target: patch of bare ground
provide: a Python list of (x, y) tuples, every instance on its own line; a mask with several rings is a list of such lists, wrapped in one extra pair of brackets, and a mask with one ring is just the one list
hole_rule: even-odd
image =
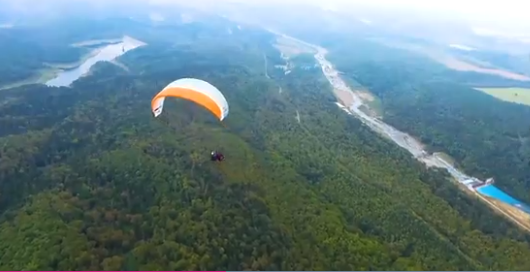
[(130, 72), (129, 68), (127, 66), (120, 62), (116, 60), (112, 60), (109, 62), (121, 68), (127, 72)]
[(360, 99), (364, 101), (364, 104), (360, 109), (367, 114), (372, 117), (379, 119), (383, 119), (383, 109), (381, 101), (375, 96), (370, 92), (367, 90), (355, 90), (355, 92), (360, 98)]
[(455, 165), (455, 162), (453, 158), (447, 154), (442, 152), (436, 152), (432, 154), (435, 155), (441, 158), (445, 161), (449, 163), (452, 167), (453, 166)]
[(504, 70), (491, 68), (484, 68), (452, 57), (446, 57), (442, 58), (438, 58), (436, 59), (447, 67), (454, 70), (463, 71), (470, 71), (479, 73), (490, 74), (495, 75), (514, 80), (525, 81), (530, 81), (530, 77), (512, 72)]
[(517, 208), (492, 198), (486, 197), (478, 193), (475, 193), (478, 197), (484, 201), (489, 205), (493, 207), (496, 212), (508, 218), (517, 225), (523, 229), (530, 232), (530, 215), (522, 211)]
[(358, 95), (360, 96), (362, 100), (369, 102), (373, 102), (375, 99), (375, 98), (371, 93), (363, 91), (357, 91)]
[[(403, 43), (375, 38), (370, 40), (378, 42), (384, 45), (407, 50), (423, 54), (453, 70), (462, 71), (470, 71), (479, 73), (495, 75), (510, 79), (522, 81), (530, 81), (530, 77), (520, 74), (501, 69), (480, 67), (478, 62), (475, 60), (475, 64), (470, 63), (458, 58), (448, 55), (442, 51), (434, 49), (407, 43)], [(482, 63), (486, 66), (489, 66), (488, 63)]]
[(496, 205), (511, 215), (515, 218), (520, 222), (524, 224), (529, 230), (530, 228), (530, 215), (524, 212), (517, 208), (497, 200), (492, 200)]
[(517, 208), (492, 198), (484, 196), (477, 192), (469, 190), (466, 186), (458, 182), (454, 179), (450, 180), (457, 185), (463, 192), (472, 197), (474, 197), (482, 201), (486, 204), (491, 207), (494, 212), (506, 218), (511, 221), (519, 227), (524, 230), (530, 232), (530, 215), (522, 211)]
[(81, 47), (94, 45), (101, 44), (118, 43), (122, 41), (121, 39), (94, 39), (92, 40), (88, 40), (71, 44), (71, 46), (77, 47)]
[(275, 42), (274, 45), (282, 54), (283, 55), (288, 58), (291, 56), (293, 56), (304, 53), (315, 53), (314, 49), (294, 40), (283, 37), (278, 37)]
[(343, 105), (348, 108), (354, 104), (355, 100), (354, 96), (353, 95), (350, 91), (347, 90), (334, 88), (333, 91), (334, 94), (338, 101)]

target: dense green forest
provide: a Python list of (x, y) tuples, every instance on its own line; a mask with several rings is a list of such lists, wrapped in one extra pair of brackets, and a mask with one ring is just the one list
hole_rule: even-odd
[[(351, 80), (362, 84), (381, 99), (384, 109), (384, 120), (402, 130), (409, 132), (418, 137), (434, 151), (443, 151), (455, 158), (458, 165), (467, 173), (481, 178), (496, 177), (498, 186), (518, 198), (530, 203), (530, 107), (502, 101), (469, 87), (470, 82), (486, 77), (473, 73), (460, 73), (449, 70), (438, 64), (409, 52), (366, 42), (359, 42), (353, 51), (346, 45), (334, 48), (330, 56), (331, 61)], [(487, 75), (490, 81), (496, 78)], [(497, 79), (497, 82), (507, 80)]]
[(70, 63), (78, 61), (80, 57), (88, 52), (80, 48), (72, 47), (65, 43), (64, 40), (47, 39), (38, 36), (48, 32), (41, 32), (37, 30), (13, 29), (8, 28), (4, 29), (0, 29), (0, 38), (3, 42), (0, 43), (0, 50), (3, 52), (10, 52), (0, 54), (0, 72), (2, 75), (0, 78), (0, 87), (12, 83), (24, 80), (31, 77), (37, 77), (41, 71), (46, 68), (46, 63)]
[[(193, 24), (174, 29), (181, 37), (170, 46), (171, 38), (164, 38), (169, 28), (136, 31), (136, 38), (149, 41), (149, 45), (129, 52), (119, 59), (129, 71), (107, 63), (98, 63), (90, 75), (75, 82), (71, 88), (29, 85), (0, 92), (0, 242), (0, 269), (9, 270), (334, 270), (528, 270), (530, 266), (528, 242), (530, 238), (481, 203), (460, 192), (445, 172), (426, 169), (403, 150), (375, 134), (360, 122), (336, 107), (329, 85), (310, 55), (301, 55), (291, 60), (296, 66), (288, 76), (273, 66), (284, 62), (272, 44), (274, 36), (261, 30), (248, 28), (229, 36), (215, 29), (234, 26), (225, 22), (212, 20), (211, 24)], [(223, 91), (231, 106), (225, 128), (203, 109), (185, 101), (167, 101), (164, 113), (158, 118), (153, 118), (149, 106), (152, 96), (166, 84), (177, 78), (190, 76), (205, 79)], [(209, 152), (214, 149), (221, 150), (227, 158), (221, 163), (209, 162)]]
[[(67, 17), (53, 20), (47, 20), (38, 25), (24, 25), (11, 28), (0, 28), (0, 40), (9, 42), (0, 43), (0, 51), (10, 53), (0, 55), (0, 89), (15, 83), (30, 79), (29, 83), (36, 82), (38, 78), (47, 72), (55, 64), (74, 64), (84, 57), (88, 56), (94, 48), (107, 44), (126, 35), (137, 37), (149, 44), (156, 44), (162, 48), (166, 48), (179, 44), (196, 46), (188, 40), (191, 38), (211, 43), (212, 39), (227, 39), (227, 26), (222, 24), (222, 19), (214, 17), (207, 22), (199, 21), (183, 24), (172, 22), (157, 23), (156, 31), (153, 31), (153, 23), (142, 18), (137, 19), (114, 17), (110, 18), (104, 17), (99, 19), (73, 18)], [(73, 44), (96, 40), (102, 41), (90, 46), (78, 46)], [(253, 35), (245, 30), (239, 30), (239, 34)], [(231, 46), (245, 46), (245, 44), (233, 45)]]

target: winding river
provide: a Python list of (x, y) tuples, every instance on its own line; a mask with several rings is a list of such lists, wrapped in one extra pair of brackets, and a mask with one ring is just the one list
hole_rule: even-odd
[(49, 86), (70, 86), (74, 81), (87, 74), (92, 66), (101, 61), (111, 61), (131, 50), (143, 45), (144, 43), (129, 37), (125, 36), (120, 42), (103, 46), (94, 50), (93, 55), (86, 60), (80, 65), (72, 69), (61, 71), (52, 79), (44, 83)]

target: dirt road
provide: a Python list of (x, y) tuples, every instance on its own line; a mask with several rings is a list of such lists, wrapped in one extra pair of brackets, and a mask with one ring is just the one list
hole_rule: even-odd
[[(445, 159), (437, 153), (429, 154), (424, 150), (424, 145), (409, 134), (398, 130), (391, 126), (376, 118), (371, 116), (360, 110), (361, 105), (367, 107), (361, 97), (359, 92), (353, 90), (340, 78), (339, 73), (326, 58), (327, 51), (326, 49), (269, 29), (273, 33), (292, 40), (316, 50), (314, 56), (320, 65), (324, 75), (333, 87), (334, 93), (340, 102), (336, 104), (350, 114), (359, 119), (373, 130), (383, 136), (390, 139), (395, 143), (408, 151), (418, 160), (430, 167), (435, 167), (447, 169), (447, 170), (455, 180), (464, 185), (463, 182), (472, 178), (454, 167), (451, 162)], [(512, 215), (503, 205), (488, 200), (477, 192), (470, 190), (470, 193), (476, 194), (481, 200), (525, 230), (530, 231), (530, 223)], [(465, 186), (459, 186), (460, 189), (467, 190)]]

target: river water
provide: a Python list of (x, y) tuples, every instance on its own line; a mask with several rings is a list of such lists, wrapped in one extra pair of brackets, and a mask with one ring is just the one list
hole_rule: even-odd
[[(368, 115), (359, 108), (363, 105), (363, 101), (357, 93), (351, 90), (345, 82), (340, 78), (339, 73), (326, 58), (327, 50), (323, 48), (269, 29), (272, 32), (293, 40), (315, 49), (317, 52), (314, 56), (318, 62), (325, 76), (333, 88), (350, 93), (354, 101), (351, 105), (338, 105), (350, 114), (355, 116), (372, 129), (378, 133), (387, 137), (401, 147), (407, 150), (418, 160), (424, 163), (428, 166), (447, 169), (450, 174), (460, 183), (465, 185), (469, 180), (474, 178), (453, 167), (451, 163), (447, 161), (436, 153), (432, 154), (428, 154), (423, 148), (423, 144), (418, 141), (408, 134), (398, 130), (378, 119)], [(505, 203), (513, 206), (525, 212), (530, 214), (530, 206), (515, 199), (493, 185), (486, 185), (476, 191), (483, 195), (494, 198)]]
[(103, 46), (94, 50), (92, 56), (86, 60), (80, 65), (72, 69), (62, 71), (58, 73), (56, 77), (44, 83), (49, 86), (70, 86), (74, 81), (87, 74), (92, 66), (101, 61), (111, 61), (122, 55), (127, 52), (140, 46), (144, 45), (144, 43), (134, 39), (128, 37), (124, 37), (122, 41), (118, 43)]

